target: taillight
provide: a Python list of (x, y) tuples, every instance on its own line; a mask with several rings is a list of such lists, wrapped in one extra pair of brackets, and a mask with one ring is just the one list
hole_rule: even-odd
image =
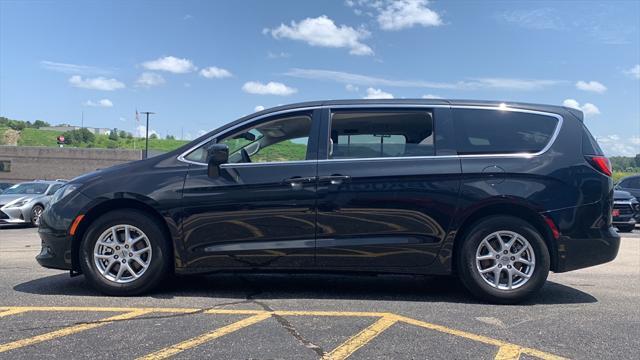
[(610, 162), (608, 158), (604, 156), (585, 156), (585, 157), (594, 168), (599, 171), (608, 176), (612, 176), (612, 170)]

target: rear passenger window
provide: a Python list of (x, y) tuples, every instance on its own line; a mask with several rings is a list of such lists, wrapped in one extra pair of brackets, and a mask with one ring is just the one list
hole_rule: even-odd
[(491, 154), (514, 153), (535, 153), (541, 151), (549, 142), (556, 128), (558, 121), (555, 117), (514, 111), (470, 109), (454, 109), (454, 128), (457, 146), (459, 154)]
[(430, 111), (340, 111), (332, 113), (329, 153), (329, 159), (369, 158), (392, 157), (431, 156), (435, 153), (433, 137), (433, 117)]

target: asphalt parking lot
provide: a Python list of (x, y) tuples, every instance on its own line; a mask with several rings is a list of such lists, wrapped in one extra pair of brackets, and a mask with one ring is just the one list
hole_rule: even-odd
[(222, 274), (179, 278), (169, 281), (158, 291), (148, 296), (125, 298), (105, 297), (90, 289), (82, 277), (70, 278), (66, 272), (40, 268), (34, 259), (39, 250), (39, 239), (34, 228), (0, 228), (0, 358), (23, 359), (38, 357), (163, 359), (168, 358), (275, 359), (500, 359), (611, 358), (630, 359), (640, 357), (640, 230), (624, 235), (619, 257), (612, 263), (563, 274), (552, 274), (540, 294), (521, 305), (499, 306), (479, 303), (469, 296), (454, 278), (442, 277), (307, 275), (238, 275)]

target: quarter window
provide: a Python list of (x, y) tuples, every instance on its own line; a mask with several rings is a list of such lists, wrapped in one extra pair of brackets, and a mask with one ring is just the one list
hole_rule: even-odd
[(495, 154), (518, 153), (535, 153), (541, 151), (549, 142), (556, 128), (558, 121), (555, 117), (529, 113), (512, 111), (469, 109), (454, 109), (454, 128), (458, 151), (458, 154)]
[(329, 159), (369, 158), (396, 157), (429, 156), (434, 155), (433, 119), (431, 111), (337, 111), (332, 114), (329, 153)]

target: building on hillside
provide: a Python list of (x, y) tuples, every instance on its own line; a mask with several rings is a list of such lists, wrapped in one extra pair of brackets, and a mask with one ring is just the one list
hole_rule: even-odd
[[(57, 131), (62, 133), (63, 132), (82, 129), (80, 126), (65, 125), (61, 126), (54, 126), (42, 127), (39, 129), (44, 130)], [(112, 130), (113, 129), (105, 128), (85, 127), (87, 130), (96, 135), (109, 135)]]

